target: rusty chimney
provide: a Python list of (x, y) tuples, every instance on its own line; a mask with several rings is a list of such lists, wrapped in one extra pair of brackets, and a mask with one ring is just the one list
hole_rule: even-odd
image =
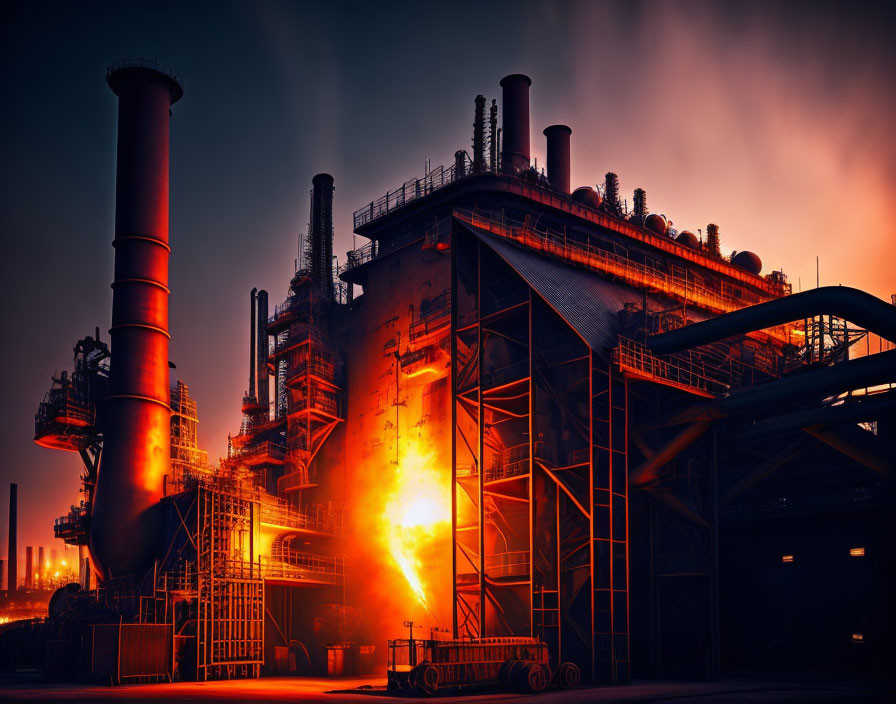
[(571, 128), (565, 125), (553, 125), (544, 129), (543, 133), (546, 137), (547, 147), (547, 177), (551, 187), (560, 192), (567, 194), (571, 192), (570, 188), (571, 154), (570, 148)]
[(332, 299), (333, 295), (332, 251), (333, 245), (333, 203), (334, 179), (330, 174), (320, 173), (313, 177), (313, 187), (311, 201), (310, 225), (309, 229), (311, 244), (311, 279), (327, 300)]
[(11, 596), (15, 593), (17, 586), (18, 573), (17, 572), (17, 483), (10, 483), (9, 506), (8, 550), (8, 572), (7, 593)]
[(183, 91), (179, 78), (146, 59), (129, 59), (115, 63), (107, 73), (107, 83), (119, 98), (115, 230), (115, 265), (111, 338), (111, 367), (102, 465), (98, 474), (91, 517), (90, 550), (96, 569), (106, 579), (130, 574), (140, 578), (150, 568), (159, 543), (158, 501), (163, 497), (163, 482), (170, 469), (170, 416), (168, 304), (169, 214), (169, 118), (171, 105), (182, 97)]
[(531, 85), (531, 78), (522, 74), (512, 74), (503, 78), (499, 83), (503, 90), (502, 106), (503, 112), (502, 143), (502, 170), (507, 173), (517, 173), (528, 169), (530, 165), (529, 89)]

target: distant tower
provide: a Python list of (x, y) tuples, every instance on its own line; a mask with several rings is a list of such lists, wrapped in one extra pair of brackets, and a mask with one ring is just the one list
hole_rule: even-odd
[(604, 209), (609, 213), (616, 216), (620, 216), (622, 211), (619, 193), (619, 182), (617, 174), (612, 172), (608, 172), (605, 177)]
[(267, 324), (268, 312), (268, 293), (264, 290), (259, 290), (255, 299), (256, 324), (255, 356), (257, 387), (256, 397), (259, 405), (267, 409), (269, 402), (268, 342)]
[(17, 581), (18, 577), (17, 568), (17, 483), (10, 483), (9, 508), (8, 551), (8, 575), (7, 592), (10, 596), (14, 594), (17, 588)]
[(312, 281), (325, 299), (333, 300), (333, 203), (334, 179), (330, 174), (320, 173), (313, 177), (309, 231), (310, 244), (310, 272)]
[(480, 94), (475, 97), (474, 127), (472, 144), (473, 152), (473, 173), (479, 173), (485, 170), (485, 97)]
[(716, 257), (721, 257), (719, 230), (718, 225), (711, 223), (707, 225), (707, 236), (705, 246), (706, 253)]
[(640, 187), (634, 190), (633, 201), (634, 216), (642, 224), (648, 213), (646, 198), (646, 191)]

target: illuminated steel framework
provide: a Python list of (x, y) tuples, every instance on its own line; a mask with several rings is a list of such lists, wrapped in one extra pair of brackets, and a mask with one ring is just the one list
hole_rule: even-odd
[(454, 629), (456, 637), (537, 636), (549, 645), (553, 662), (572, 661), (594, 681), (621, 683), (629, 681), (627, 497), (627, 382), (600, 352), (594, 350), (517, 274), (481, 241), (455, 227), (452, 250), (453, 289), (452, 338), (454, 557)]

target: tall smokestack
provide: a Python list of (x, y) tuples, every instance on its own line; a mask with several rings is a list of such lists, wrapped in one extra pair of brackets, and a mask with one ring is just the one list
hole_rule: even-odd
[(256, 311), (257, 321), (255, 346), (256, 356), (257, 398), (259, 404), (267, 409), (269, 402), (268, 344), (267, 324), (268, 314), (268, 293), (264, 290), (259, 290), (256, 297)]
[(25, 570), (24, 585), (26, 589), (31, 589), (33, 586), (33, 546), (26, 546), (25, 563)]
[(334, 180), (330, 174), (321, 173), (314, 176), (311, 203), (310, 230), (311, 240), (311, 275), (313, 283), (322, 291), (325, 298), (332, 299), (333, 295), (332, 251), (333, 245), (333, 220), (332, 216)]
[(547, 147), (547, 177), (551, 187), (560, 192), (568, 195), (571, 191), (570, 186), (571, 158), (570, 141), (572, 129), (565, 125), (553, 125), (544, 129), (543, 133), (546, 137)]
[(489, 166), (492, 171), (497, 171), (498, 167), (498, 140), (497, 101), (493, 98), (489, 113)]
[(500, 82), (503, 92), (502, 164), (502, 171), (509, 173), (516, 173), (528, 169), (530, 165), (529, 89), (532, 81), (528, 76), (520, 74), (512, 74), (503, 78)]
[(10, 483), (9, 506), (8, 550), (8, 576), (7, 591), (10, 596), (14, 594), (17, 588), (17, 581), (18, 577), (17, 564), (17, 483)]
[(257, 364), (256, 349), (257, 330), (256, 319), (256, 307), (257, 289), (253, 288), (250, 293), (250, 328), (249, 345), (249, 382), (247, 394), (248, 398), (256, 398), (256, 368)]
[(169, 118), (171, 105), (183, 96), (182, 85), (174, 75), (159, 70), (153, 61), (130, 59), (114, 64), (107, 73), (107, 83), (119, 98), (115, 230), (115, 272), (111, 337), (111, 359), (107, 422), (104, 434), (103, 462), (98, 474), (91, 519), (90, 550), (97, 571), (106, 578), (131, 574), (140, 579), (150, 566), (159, 543), (158, 501), (163, 497), (163, 478), (170, 470), (170, 417), (168, 305), (169, 213)]
[(36, 579), (39, 584), (42, 584), (46, 576), (45, 551), (45, 547), (41, 546), (38, 549), (38, 554), (36, 574)]

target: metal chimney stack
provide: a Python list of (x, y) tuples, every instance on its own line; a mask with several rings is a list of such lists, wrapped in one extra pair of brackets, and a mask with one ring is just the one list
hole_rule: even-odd
[(169, 118), (171, 105), (181, 98), (184, 91), (177, 77), (148, 60), (130, 59), (112, 65), (107, 74), (108, 85), (119, 98), (115, 230), (115, 264), (109, 393), (102, 464), (98, 474), (91, 519), (90, 550), (96, 569), (105, 578), (130, 574), (139, 579), (151, 567), (159, 542), (158, 502), (162, 498), (164, 476), (170, 472), (170, 417), (168, 305), (169, 213)]
[(255, 312), (257, 320), (255, 334), (255, 355), (257, 386), (257, 402), (267, 410), (269, 402), (268, 339), (267, 329), (268, 309), (268, 294), (264, 289), (257, 292), (255, 303)]
[(330, 174), (321, 173), (314, 176), (311, 203), (310, 230), (311, 248), (311, 276), (314, 283), (328, 300), (333, 299), (333, 280), (332, 259), (333, 237), (333, 203), (334, 179)]
[(25, 560), (26, 558), (25, 568), (24, 585), (26, 589), (31, 589), (33, 586), (33, 569), (34, 565), (33, 548), (32, 546), (26, 546)]
[(565, 125), (553, 125), (544, 129), (543, 133), (546, 137), (547, 147), (547, 177), (551, 187), (560, 192), (566, 194), (571, 192), (570, 184), (571, 180), (571, 154), (570, 141), (572, 129)]
[(529, 89), (531, 85), (531, 78), (521, 74), (512, 74), (503, 78), (499, 83), (503, 90), (502, 105), (503, 112), (502, 145), (502, 170), (507, 173), (517, 173), (528, 169), (530, 165)]
[(247, 393), (247, 399), (257, 399), (256, 390), (256, 380), (257, 358), (256, 352), (257, 332), (256, 316), (257, 300), (257, 288), (253, 288), (250, 292), (250, 325), (249, 383)]
[(9, 506), (8, 550), (8, 574), (7, 593), (11, 596), (15, 593), (17, 586), (18, 573), (17, 570), (17, 483), (10, 483)]

